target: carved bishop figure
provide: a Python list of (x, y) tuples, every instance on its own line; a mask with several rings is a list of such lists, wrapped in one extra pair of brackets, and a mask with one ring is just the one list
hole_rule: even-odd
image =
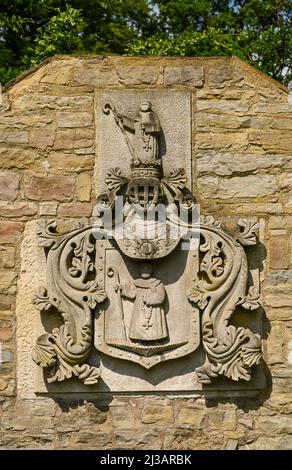
[(131, 321), (129, 332), (129, 338), (133, 341), (143, 342), (146, 341), (157, 341), (165, 339), (168, 337), (167, 325), (163, 305), (165, 301), (166, 295), (165, 287), (161, 281), (152, 276), (153, 270), (151, 264), (143, 262), (140, 266), (140, 277), (132, 282), (119, 287), (123, 297), (130, 299), (135, 299)]
[[(134, 163), (151, 163), (159, 158), (159, 136), (162, 131), (160, 123), (157, 114), (153, 111), (151, 102), (145, 100), (140, 103), (139, 110), (134, 119), (128, 116), (118, 113), (115, 108), (111, 103), (105, 103), (104, 108), (104, 112), (108, 113), (111, 109), (114, 115), (115, 120), (125, 135), (127, 143), (133, 159)], [(134, 134), (133, 144), (131, 143), (126, 134), (126, 132), (130, 132)]]

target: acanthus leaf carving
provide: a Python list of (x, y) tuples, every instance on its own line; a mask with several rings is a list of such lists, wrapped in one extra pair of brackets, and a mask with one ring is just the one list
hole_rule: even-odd
[[(76, 376), (86, 384), (93, 384), (97, 382), (100, 372), (98, 367), (90, 366), (84, 363), (91, 352), (93, 337), (93, 326), (92, 311), (97, 305), (105, 300), (107, 296), (103, 288), (96, 282), (94, 265), (95, 247), (92, 241), (92, 227), (81, 227), (67, 234), (53, 236), (50, 230), (48, 235), (50, 242), (48, 255), (47, 264), (48, 294), (45, 288), (40, 288), (34, 298), (33, 303), (35, 307), (42, 311), (48, 311), (51, 306), (55, 306), (63, 318), (64, 324), (59, 328), (55, 328), (51, 334), (45, 334), (40, 336), (34, 349), (32, 355), (33, 360), (40, 366), (49, 368), (47, 379), (49, 383), (60, 381)], [(56, 224), (51, 221), (38, 227), (38, 232), (42, 242), (49, 226), (56, 229)]]
[[(235, 381), (242, 380), (250, 380), (250, 370), (253, 365), (258, 364), (261, 358), (261, 345), (260, 338), (249, 330), (242, 327), (237, 328), (230, 323), (231, 317), (239, 305), (246, 309), (253, 310), (259, 308), (259, 294), (256, 286), (251, 286), (246, 295), (248, 276), (248, 268), (246, 254), (237, 242), (237, 238), (223, 231), (218, 224), (209, 219), (204, 226), (202, 218), (200, 252), (203, 254), (199, 264), (199, 271), (192, 287), (188, 295), (190, 301), (198, 305), (202, 312), (202, 331), (203, 345), (206, 352), (206, 359), (205, 364), (197, 369), (198, 379), (205, 384), (210, 383), (218, 376), (225, 376)], [(249, 227), (245, 232), (248, 238), (251, 231), (255, 229), (255, 224), (244, 224), (245, 227)]]
[(239, 219), (238, 224), (240, 231), (235, 234), (236, 238), (242, 245), (247, 246), (251, 246), (256, 244), (257, 242), (257, 238), (256, 234), (259, 226), (257, 221), (248, 220), (244, 219)]

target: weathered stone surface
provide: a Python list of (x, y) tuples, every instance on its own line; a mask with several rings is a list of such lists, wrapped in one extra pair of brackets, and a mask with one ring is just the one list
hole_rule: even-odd
[(204, 130), (204, 131), (216, 129), (235, 129), (250, 128), (250, 117), (244, 115), (226, 114), (213, 114), (201, 111), (201, 112), (197, 113), (196, 118), (196, 125), (200, 131)]
[(92, 213), (92, 204), (80, 203), (69, 203), (67, 204), (63, 204), (59, 206), (58, 212), (58, 216), (63, 217), (80, 217), (78, 218), (86, 217), (90, 217)]
[(86, 112), (81, 113), (63, 112), (57, 112), (56, 115), (57, 122), (57, 126), (63, 128), (78, 128), (87, 127), (91, 125), (93, 120), (93, 116), (92, 113)]
[(196, 67), (190, 66), (183, 66), (181, 67), (166, 67), (164, 73), (164, 83), (167, 85), (172, 85), (176, 84), (187, 85), (196, 87), (201, 88), (204, 83), (204, 70), (203, 66)]
[(183, 425), (190, 425), (194, 427), (194, 429), (202, 429), (203, 425), (206, 415), (204, 411), (193, 408), (181, 408), (181, 409), (178, 416), (178, 424)]
[(228, 179), (219, 178), (215, 176), (204, 176), (198, 179), (198, 185), (201, 192), (204, 197), (209, 198), (229, 199), (234, 198), (250, 198), (270, 196), (276, 193), (277, 189), (275, 176), (267, 174), (261, 174), (259, 175), (252, 175), (239, 177), (235, 177)]
[(6, 323), (4, 327), (4, 325), (0, 323), (0, 342), (6, 342), (11, 340), (13, 336), (13, 324), (11, 323)]
[(0, 272), (0, 291), (1, 293), (10, 294), (14, 294), (16, 291), (15, 287), (15, 283), (17, 275), (14, 271), (6, 270), (4, 270)]
[(14, 144), (27, 144), (28, 142), (28, 131), (22, 130), (1, 130), (0, 137), (0, 142)]
[(260, 417), (256, 419), (256, 428), (258, 428), (262, 431), (268, 434), (292, 434), (292, 416), (270, 416), (268, 417)]
[(28, 150), (20, 147), (0, 147), (0, 164), (3, 169), (29, 169), (33, 170), (35, 169), (43, 171), (44, 169), (41, 165), (40, 161), (41, 157), (37, 154), (37, 150), (33, 149)]
[(251, 104), (249, 101), (233, 100), (216, 99), (208, 100), (202, 100), (198, 99), (196, 102), (196, 107), (198, 111), (210, 111), (218, 113), (227, 112), (234, 112), (245, 113), (249, 111)]
[(55, 135), (55, 129), (53, 128), (47, 128), (45, 129), (34, 129), (30, 132), (29, 145), (33, 147), (43, 149), (47, 149), (47, 147), (52, 147), (54, 143)]
[(36, 214), (38, 209), (36, 204), (32, 203), (20, 202), (6, 203), (0, 202), (0, 216), (5, 217), (22, 217), (31, 216)]
[[(255, 158), (253, 154), (228, 153), (208, 152), (204, 151), (197, 154), (197, 165), (198, 173), (212, 173), (221, 176), (230, 176), (237, 173), (255, 172), (261, 169), (276, 168), (281, 168), (286, 163), (287, 159), (283, 157), (268, 155), (270, 156), (263, 156), (259, 155)], [(261, 178), (262, 175), (258, 177)]]
[(14, 106), (15, 111), (19, 113), (29, 113), (32, 111), (38, 111), (42, 113), (46, 110), (65, 109), (67, 110), (74, 109), (79, 111), (87, 109), (93, 104), (93, 97), (84, 95), (82, 96), (75, 95), (73, 96), (55, 96), (40, 94), (30, 94), (21, 96), (15, 101)]
[(211, 87), (215, 87), (219, 88), (222, 86), (224, 86), (225, 82), (229, 82), (232, 78), (232, 70), (230, 66), (228, 65), (222, 65), (222, 66), (211, 68), (210, 69), (208, 73), (208, 78), (209, 86)]
[(118, 67), (117, 70), (119, 84), (120, 83), (127, 86), (132, 85), (140, 85), (142, 84), (153, 85), (158, 82), (159, 76), (161, 72), (158, 67), (144, 66), (131, 66), (129, 67)]
[(79, 175), (78, 180), (78, 197), (79, 201), (83, 202), (87, 202), (91, 200), (91, 196), (92, 176), (88, 173), (84, 172)]
[(289, 265), (289, 248), (288, 239), (283, 237), (272, 237), (269, 241), (269, 251), (270, 269), (287, 269)]
[(50, 200), (52, 199), (60, 201), (68, 201), (72, 200), (74, 196), (75, 184), (75, 180), (69, 177), (55, 176), (41, 176), (34, 174), (26, 176), (24, 186), (25, 194), (28, 199), (37, 200)]
[(9, 243), (15, 243), (17, 240), (23, 229), (23, 223), (19, 222), (5, 221), (0, 221), (0, 243), (4, 244)]
[(263, 131), (260, 130), (256, 131), (250, 131), (249, 137), (250, 145), (260, 147), (268, 153), (287, 152), (288, 154), (291, 150), (291, 142), (292, 138), (288, 132), (278, 131), (273, 131), (271, 130), (267, 131)]
[(134, 415), (133, 410), (131, 406), (126, 405), (124, 406), (112, 406), (110, 409), (114, 427), (120, 429), (130, 429), (128, 430), (134, 429), (135, 426), (134, 421)]
[(243, 131), (239, 132), (234, 132), (224, 133), (216, 132), (218, 133), (210, 132), (200, 132), (196, 133), (195, 140), (195, 147), (198, 149), (223, 150), (227, 149), (234, 150), (240, 150), (241, 152), (246, 150), (248, 146), (248, 133)]
[(0, 200), (11, 201), (15, 200), (17, 196), (19, 185), (19, 178), (17, 174), (12, 172), (0, 171)]
[(222, 428), (227, 431), (235, 431), (237, 426), (237, 416), (236, 411), (237, 410), (234, 409), (226, 411), (224, 416)]
[(57, 203), (51, 202), (44, 202), (39, 204), (39, 215), (42, 216), (53, 216), (57, 215)]
[(73, 76), (74, 84), (84, 86), (84, 85), (93, 86), (97, 86), (101, 83), (99, 62), (102, 62), (100, 61), (99, 61), (95, 64), (93, 64), (81, 65), (73, 69)]
[(279, 176), (278, 182), (280, 189), (287, 190), (291, 190), (292, 188), (292, 173), (284, 173)]
[(48, 160), (50, 167), (54, 173), (67, 173), (72, 174), (78, 173), (85, 170), (92, 170), (94, 167), (94, 155), (90, 154), (88, 155), (79, 155), (75, 153), (51, 152), (49, 156), (48, 155)]
[(155, 424), (172, 423), (174, 418), (173, 417), (173, 411), (171, 406), (153, 406), (149, 405), (151, 406), (145, 406), (143, 410), (142, 411), (141, 422), (147, 424)]
[(285, 435), (281, 436), (277, 436), (269, 437), (263, 436), (259, 437), (256, 441), (249, 446), (250, 451), (251, 450), (291, 450), (292, 448), (292, 437), (289, 435)]
[(292, 307), (292, 294), (286, 293), (286, 288), (284, 293), (283, 291), (281, 296), (278, 294), (282, 292), (276, 291), (274, 289), (274, 294), (272, 294), (268, 293), (265, 297), (265, 304), (272, 307), (277, 308), (288, 307)]
[(144, 431), (124, 431), (122, 430), (115, 433), (116, 443), (116, 448), (119, 449), (134, 449), (132, 448), (139, 449), (160, 449), (159, 440), (159, 432), (154, 430)]
[(15, 265), (15, 249), (14, 247), (0, 246), (0, 267), (3, 268), (13, 268)]
[(93, 137), (93, 133), (91, 129), (84, 128), (76, 129), (63, 129), (57, 130), (55, 139), (54, 144), (54, 150), (64, 150), (68, 149), (68, 150), (81, 148), (85, 148), (92, 147), (94, 142)]
[(281, 325), (276, 325), (272, 328), (267, 341), (267, 352), (269, 364), (278, 364), (283, 362), (283, 347), (285, 342), (284, 331), (284, 327)]

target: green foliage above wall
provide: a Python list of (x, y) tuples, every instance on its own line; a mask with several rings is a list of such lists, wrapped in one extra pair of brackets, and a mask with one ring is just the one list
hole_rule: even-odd
[(191, 56), (236, 55), (256, 66), (261, 70), (276, 79), (285, 83), (292, 79), (292, 0), (159, 0), (155, 1), (141, 0), (63, 0), (2, 0), (0, 7), (0, 81), (4, 83), (48, 57), (57, 54), (89, 53), (98, 54), (164, 55)]

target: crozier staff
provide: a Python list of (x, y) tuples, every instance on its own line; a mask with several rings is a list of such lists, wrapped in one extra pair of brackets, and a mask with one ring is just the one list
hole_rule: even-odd
[[(152, 105), (150, 101), (145, 100), (140, 103), (139, 110), (134, 119), (128, 116), (118, 113), (115, 107), (112, 103), (108, 102), (104, 104), (103, 109), (104, 113), (108, 114), (111, 110), (114, 116), (115, 121), (122, 131), (125, 136), (132, 158), (135, 162), (150, 163), (158, 159), (159, 157), (159, 137), (162, 132), (161, 126), (157, 114), (152, 109)], [(127, 132), (134, 134), (133, 145), (130, 141)]]

